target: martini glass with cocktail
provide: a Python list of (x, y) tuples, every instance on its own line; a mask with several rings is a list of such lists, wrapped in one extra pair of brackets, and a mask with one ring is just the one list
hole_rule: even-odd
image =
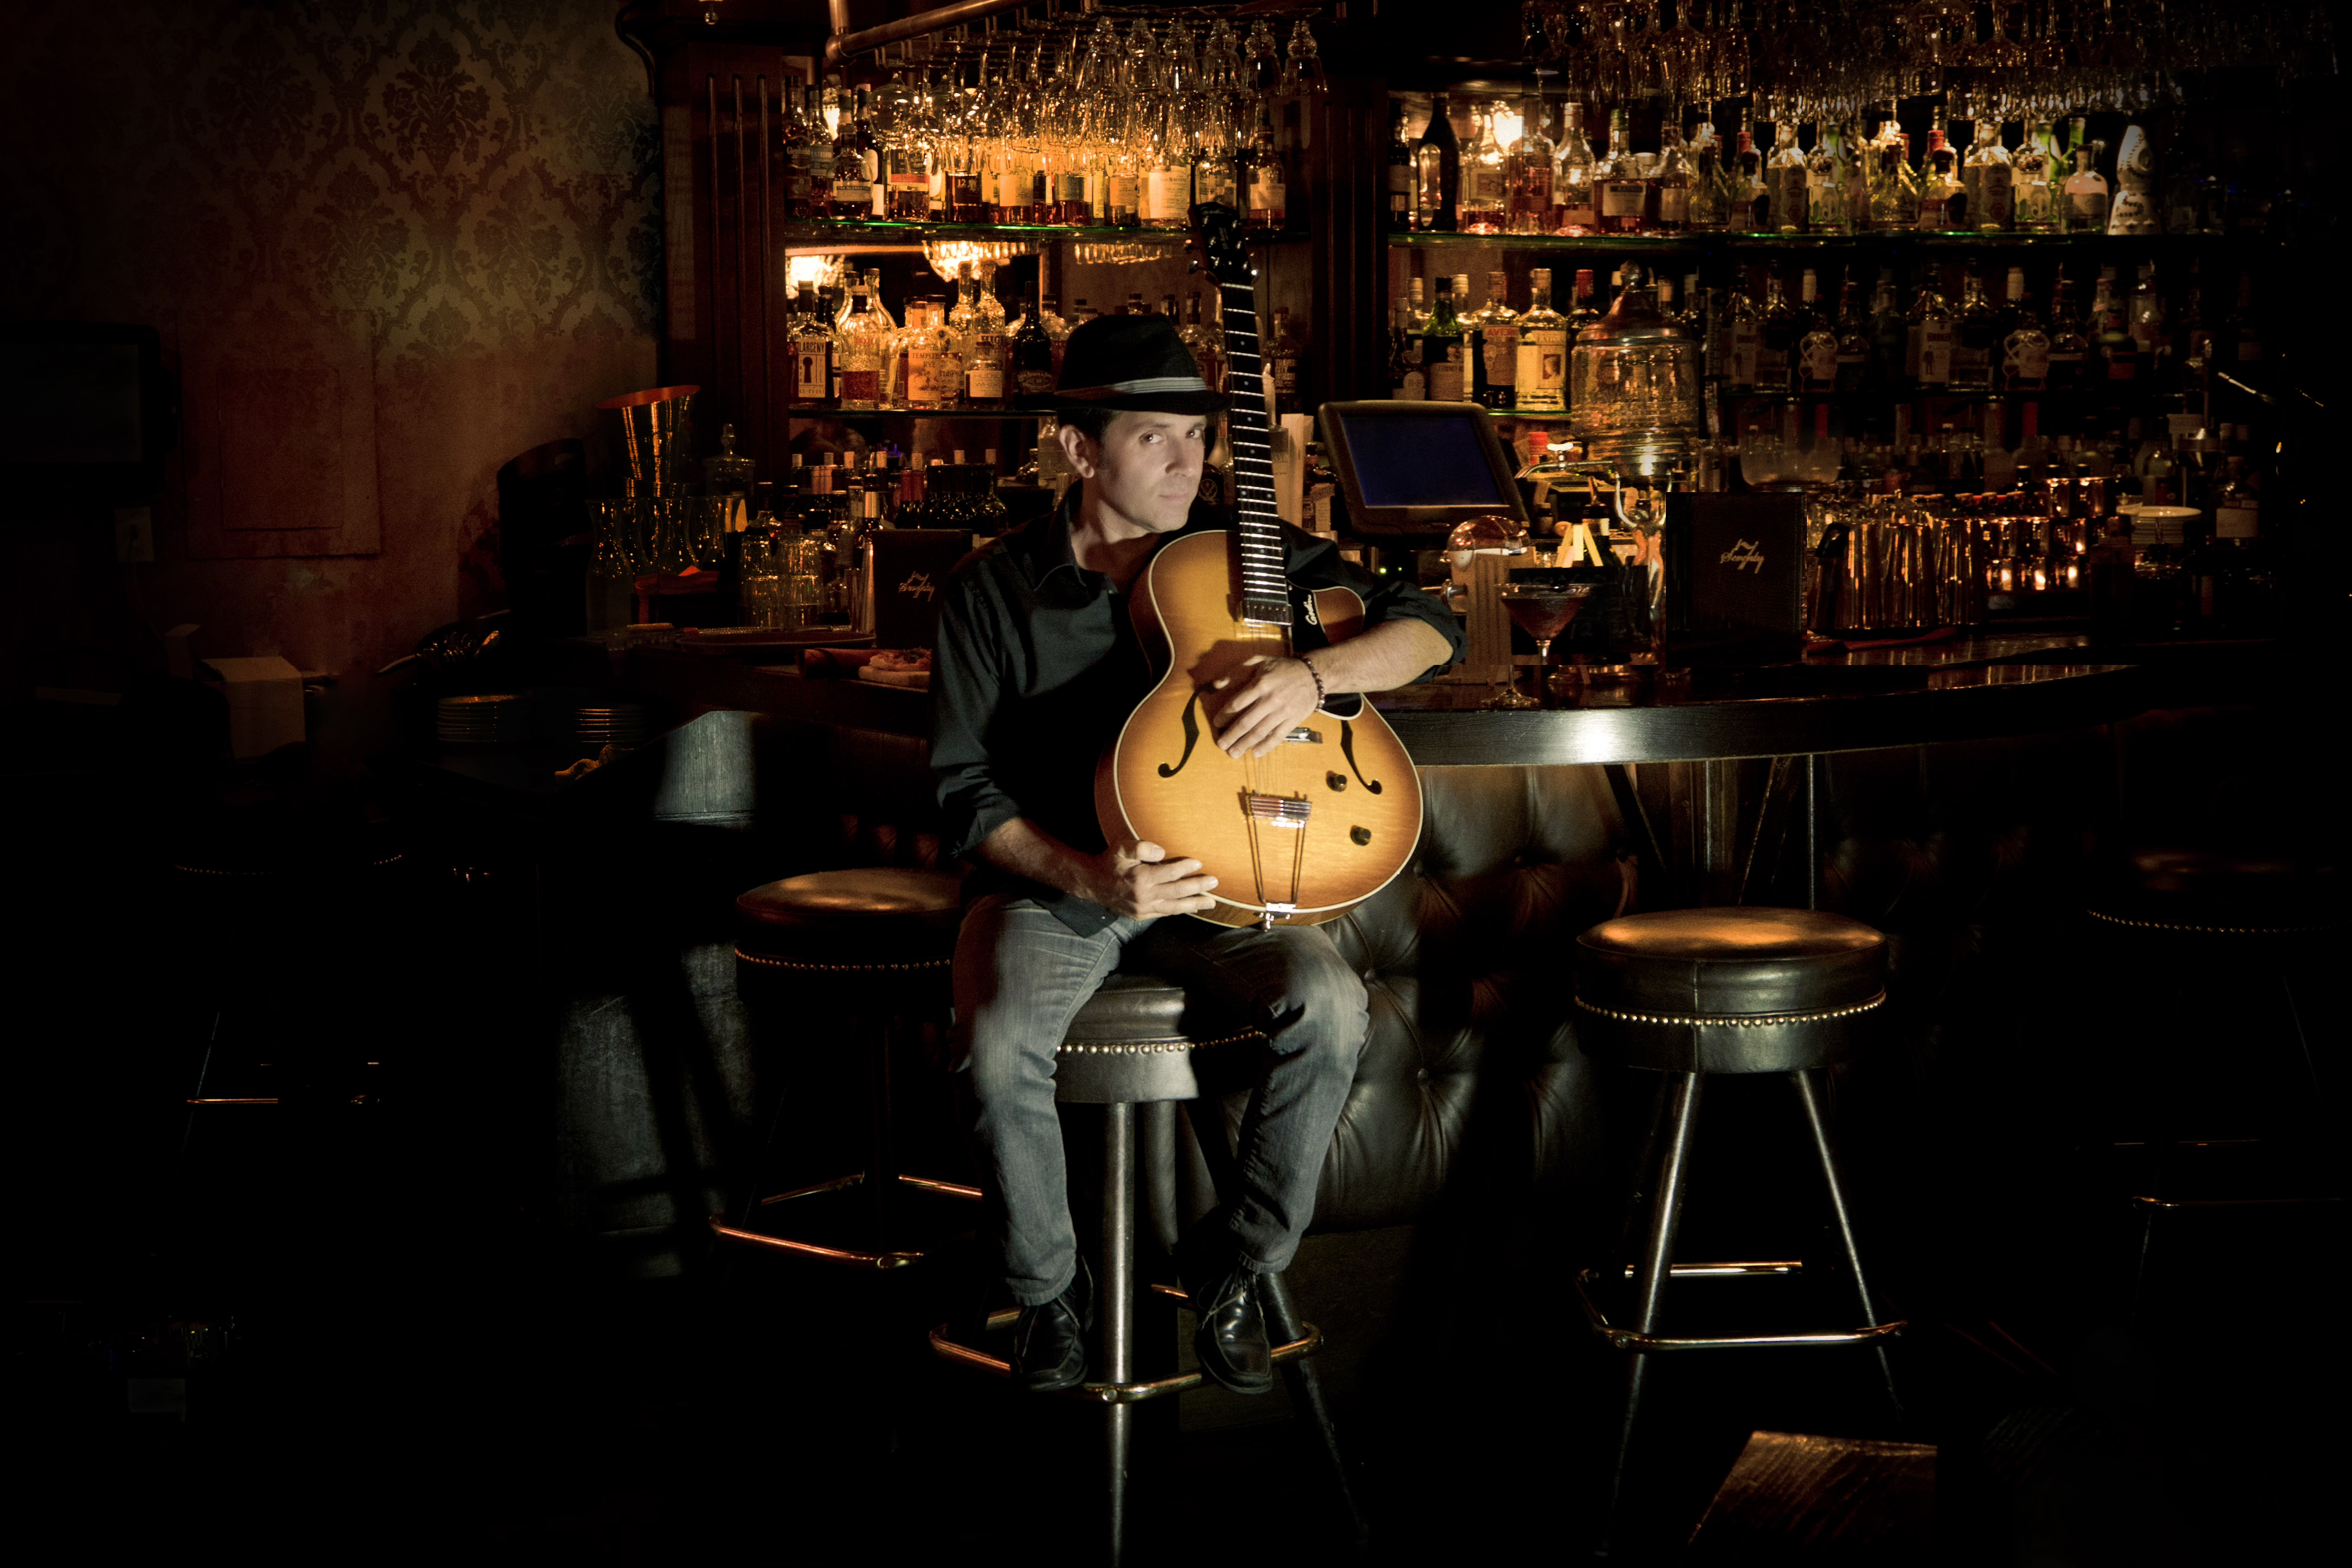
[[(1538, 695), (1544, 690), (1551, 643), (1574, 621), (1595, 585), (1589, 581), (1563, 583), (1510, 582), (1501, 590), (1501, 601), (1507, 614), (1537, 643), (1538, 660), (1536, 685)], [(1487, 706), (1506, 708), (1537, 708), (1544, 706), (1540, 698), (1520, 693), (1515, 684)]]

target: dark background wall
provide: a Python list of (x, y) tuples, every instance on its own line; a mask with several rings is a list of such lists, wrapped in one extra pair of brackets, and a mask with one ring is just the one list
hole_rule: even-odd
[(644, 66), (614, 35), (612, 0), (85, 1), (13, 13), (0, 128), (9, 152), (0, 187), (0, 317), (152, 324), (181, 389), (180, 443), (154, 506), (155, 563), (119, 565), (111, 506), (0, 502), (16, 518), (0, 535), (0, 698), (23, 699), (34, 685), (103, 686), (153, 664), (161, 630), (194, 620), (198, 657), (279, 653), (299, 667), (340, 674), (347, 700), (367, 701), (363, 675), (437, 623), (499, 605), (495, 470), (538, 443), (592, 433), (597, 399), (654, 383), (661, 277), (658, 132)]

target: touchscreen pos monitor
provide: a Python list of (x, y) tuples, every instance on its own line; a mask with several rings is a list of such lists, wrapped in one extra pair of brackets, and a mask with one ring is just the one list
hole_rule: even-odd
[(1361, 401), (1324, 402), (1319, 411), (1324, 448), (1339, 482), (1354, 532), (1362, 538), (1440, 538), (1468, 517), (1502, 514), (1524, 525), (1528, 520), (1511, 455), (1503, 445), (1485, 408), (1475, 404), (1434, 402)]

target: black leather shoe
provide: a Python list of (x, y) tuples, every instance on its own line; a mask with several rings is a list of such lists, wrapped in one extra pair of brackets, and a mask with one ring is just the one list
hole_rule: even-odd
[(1085, 1257), (1080, 1256), (1072, 1283), (1061, 1295), (1048, 1302), (1022, 1308), (1015, 1324), (1011, 1360), (1014, 1385), (1027, 1393), (1050, 1395), (1083, 1385), (1087, 1369), (1087, 1339), (1093, 1327), (1093, 1281)]
[(1204, 1283), (1196, 1285), (1189, 1276), (1184, 1282), (1198, 1324), (1193, 1344), (1202, 1371), (1236, 1394), (1254, 1395), (1268, 1392), (1274, 1381), (1268, 1339), (1256, 1295), (1256, 1275), (1236, 1263), (1228, 1263), (1223, 1272), (1208, 1275)]

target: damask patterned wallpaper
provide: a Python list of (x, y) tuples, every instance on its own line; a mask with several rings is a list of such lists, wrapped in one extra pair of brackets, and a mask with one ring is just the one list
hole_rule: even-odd
[(11, 83), (9, 174), (0, 191), (0, 313), (156, 324), (184, 382), (183, 447), (156, 517), (160, 559), (144, 605), (156, 625), (199, 620), (205, 653), (273, 653), (349, 677), (393, 655), (434, 624), (497, 604), (494, 474), (501, 463), (541, 442), (593, 432), (596, 400), (653, 382), (661, 282), (658, 126), (642, 64), (613, 34), (614, 0), (72, 0), (20, 8), (10, 20)]

